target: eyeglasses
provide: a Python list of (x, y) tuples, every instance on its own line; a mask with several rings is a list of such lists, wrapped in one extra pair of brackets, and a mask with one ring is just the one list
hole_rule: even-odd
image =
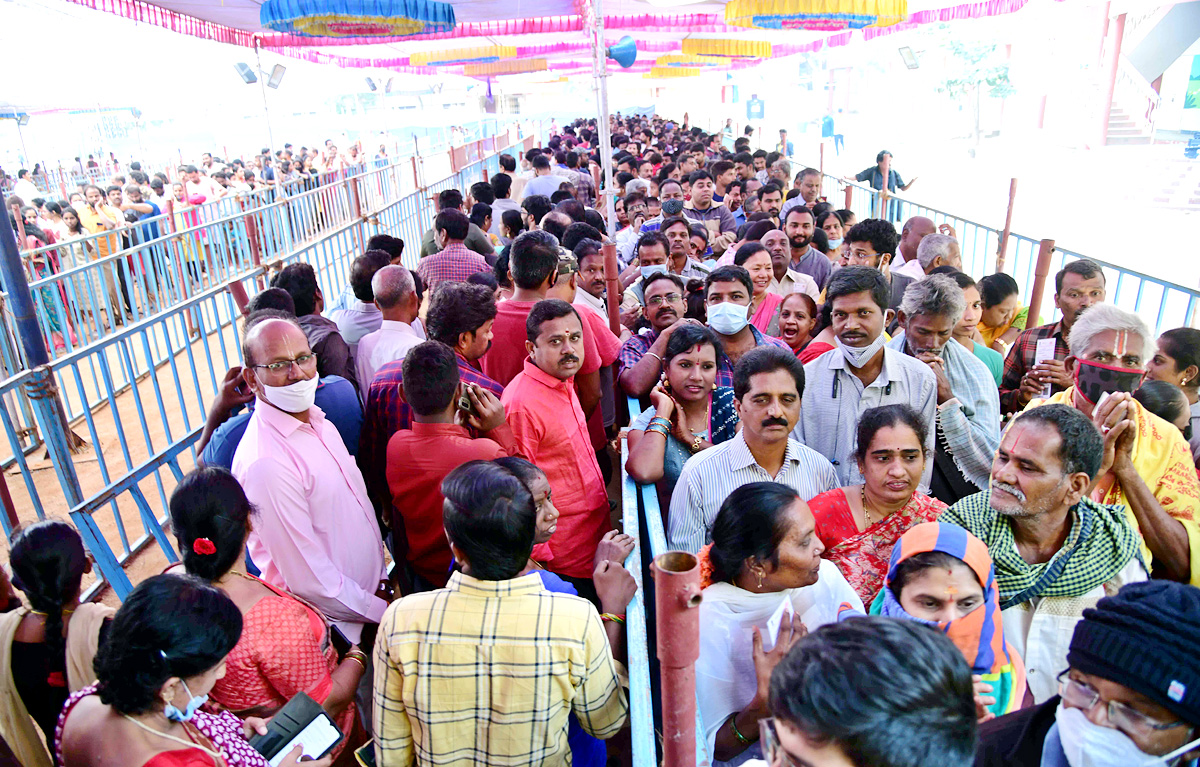
[(652, 307), (670, 303), (675, 303), (682, 300), (682, 295), (678, 293), (669, 293), (664, 295), (656, 296), (647, 299), (647, 305)]
[(1183, 721), (1162, 723), (1118, 701), (1103, 701), (1098, 691), (1087, 684), (1064, 676), (1070, 671), (1065, 671), (1058, 675), (1060, 694), (1064, 702), (1085, 712), (1091, 711), (1097, 703), (1105, 702), (1107, 718), (1117, 729), (1132, 737), (1150, 738), (1156, 732), (1186, 725)]
[(774, 717), (760, 720), (759, 725), (761, 748), (765, 762), (771, 767), (800, 767), (792, 756), (784, 749), (779, 740), (775, 725)]
[(316, 368), (316, 355), (312, 353), (300, 355), (293, 359), (285, 360), (279, 360), (271, 363), (259, 365), (253, 365), (254, 368), (264, 368), (273, 374), (278, 374), (287, 371), (294, 364), (298, 366), (302, 372), (310, 372)]

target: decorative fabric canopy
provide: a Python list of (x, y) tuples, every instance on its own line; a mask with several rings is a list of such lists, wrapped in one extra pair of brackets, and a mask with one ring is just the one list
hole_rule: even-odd
[(701, 70), (697, 68), (671, 67), (654, 67), (642, 77), (649, 79), (658, 79), (688, 77), (694, 77), (700, 74)]
[(781, 30), (802, 29), (817, 31), (832, 31), (889, 26), (905, 21), (907, 17), (907, 0), (730, 0), (725, 7), (725, 23), (734, 26)]
[(515, 74), (531, 72), (546, 71), (548, 67), (546, 59), (524, 59), (520, 60), (511, 60), (483, 63), (465, 64), (463, 71), (464, 76), (485, 76)]
[(497, 46), (456, 49), (418, 53), (413, 53), (410, 57), (410, 63), (415, 66), (436, 65), (451, 65), (471, 63), (485, 63), (514, 58), (518, 55), (516, 46)]
[(686, 55), (705, 56), (715, 56), (727, 58), (770, 58), (772, 54), (772, 46), (770, 42), (751, 40), (717, 39), (702, 39), (688, 38), (681, 41), (682, 53)]
[(716, 56), (700, 56), (677, 53), (668, 53), (657, 58), (654, 66), (665, 67), (686, 67), (709, 66), (720, 66), (728, 63), (727, 59)]
[(431, 0), (267, 0), (260, 6), (260, 22), (264, 28), (309, 37), (391, 37), (450, 31), (456, 26), (454, 8), (448, 3)]

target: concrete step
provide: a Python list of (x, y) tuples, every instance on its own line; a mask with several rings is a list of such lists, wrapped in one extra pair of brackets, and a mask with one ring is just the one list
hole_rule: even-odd
[(1152, 143), (1150, 137), (1145, 135), (1127, 136), (1116, 136), (1110, 135), (1107, 142), (1108, 145), (1148, 145)]

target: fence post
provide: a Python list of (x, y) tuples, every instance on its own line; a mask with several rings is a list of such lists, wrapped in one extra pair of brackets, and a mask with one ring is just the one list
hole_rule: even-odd
[(844, 187), (845, 198), (844, 203), (844, 208), (848, 210), (852, 210), (853, 186), (847, 183)]
[(1004, 268), (1006, 257), (1007, 247), (1010, 236), (1013, 211), (1015, 196), (1017, 188), (1017, 178), (1012, 178), (1010, 182), (1010, 186), (1005, 224), (999, 242), (996, 264), (996, 273), (1002, 272)]
[(1050, 270), (1051, 260), (1055, 247), (1055, 239), (1041, 239), (1040, 245), (1034, 272), (1035, 276), (1033, 285), (1030, 295), (1028, 307), (1028, 316), (1035, 318), (1039, 316), (1043, 293)]
[(691, 767), (696, 764), (696, 719), (695, 666), (699, 653), (699, 605), (703, 599), (699, 588), (700, 568), (695, 555), (672, 550), (657, 557), (651, 563), (656, 591), (656, 614), (658, 630), (657, 653), (660, 663), (663, 740), (663, 766), (668, 767)]
[(621, 299), (620, 280), (620, 269), (615, 244), (607, 240), (602, 247), (604, 262), (605, 280), (607, 288), (606, 299), (606, 308), (609, 315), (610, 328), (614, 334), (619, 336), (621, 331), (620, 318), (620, 303)]

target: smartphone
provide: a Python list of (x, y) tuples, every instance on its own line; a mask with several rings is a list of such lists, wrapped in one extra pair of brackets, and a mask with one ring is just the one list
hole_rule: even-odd
[(344, 656), (349, 650), (352, 644), (337, 625), (332, 625), (330, 634), (331, 642), (340, 658)]

